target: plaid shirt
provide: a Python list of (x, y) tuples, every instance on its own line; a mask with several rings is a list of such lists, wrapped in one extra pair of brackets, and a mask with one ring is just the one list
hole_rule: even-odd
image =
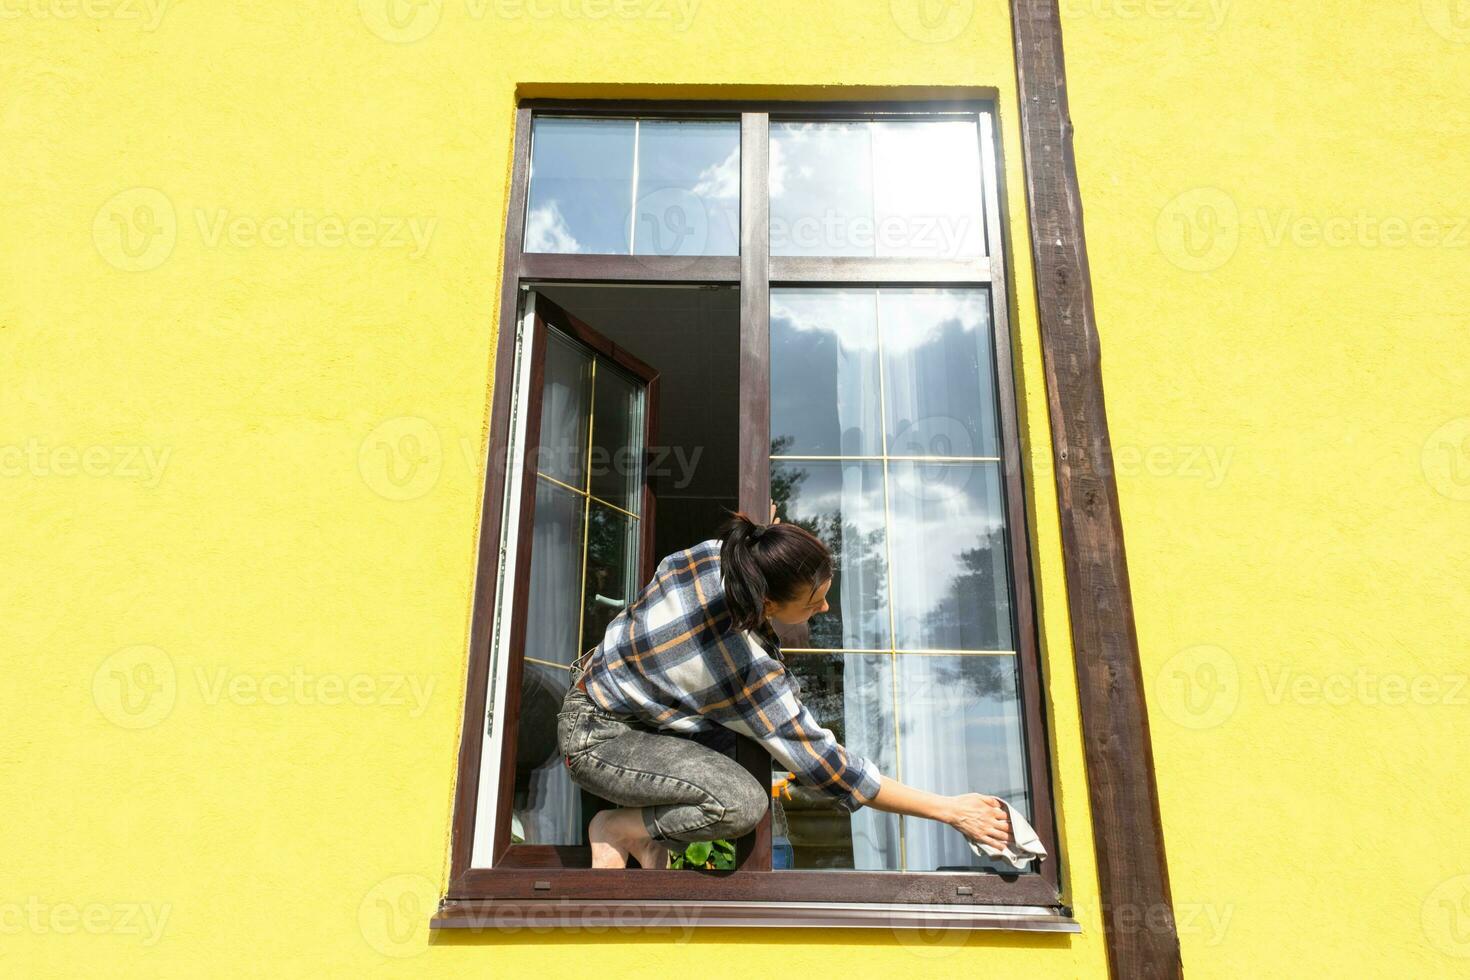
[(785, 669), (776, 635), (767, 621), (756, 630), (732, 630), (722, 584), (719, 539), (711, 539), (662, 559), (654, 577), (633, 602), (609, 624), (602, 643), (587, 655), (585, 680), (588, 695), (605, 710), (632, 714), (654, 727), (679, 732), (704, 732), (722, 726), (757, 740), (798, 782), (833, 797), (840, 808), (850, 812), (869, 802), (879, 789), (879, 770), (872, 761), (847, 751), (799, 700), (799, 684)]

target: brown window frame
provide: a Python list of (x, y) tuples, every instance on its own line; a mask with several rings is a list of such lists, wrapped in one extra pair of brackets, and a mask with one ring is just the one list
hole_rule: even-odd
[[(434, 926), (509, 926), (521, 921), (571, 925), (593, 910), (616, 910), (652, 925), (676, 913), (714, 924), (940, 926), (1080, 932), (1061, 896), (1058, 842), (1044, 717), (1033, 578), (1017, 413), (1001, 185), (1001, 153), (993, 99), (904, 102), (678, 102), (523, 100), (517, 109), (487, 472), (471, 633), (471, 654), (454, 814), (449, 889)], [(789, 286), (986, 287), (990, 294), (1018, 668), (1035, 827), (1049, 854), (1038, 870), (1022, 874), (771, 870), (771, 816), (737, 844), (737, 868), (727, 872), (612, 870), (573, 866), (580, 848), (511, 848), (508, 807), (499, 806), (492, 868), (470, 867), (489, 685), (490, 644), (508, 456), (513, 367), (521, 291), (541, 283), (667, 283), (740, 287), (740, 507), (762, 513), (769, 498), (769, 290)], [(840, 120), (957, 114), (979, 114), (987, 255), (973, 261), (855, 258), (790, 258), (769, 256), (768, 152), (771, 118)], [(740, 119), (741, 129), (740, 256), (674, 257), (523, 253), (532, 119), (536, 114)], [(769, 778), (770, 758), (753, 739), (737, 739), (737, 758), (760, 780)], [(508, 726), (505, 751), (513, 752), (513, 726)]]

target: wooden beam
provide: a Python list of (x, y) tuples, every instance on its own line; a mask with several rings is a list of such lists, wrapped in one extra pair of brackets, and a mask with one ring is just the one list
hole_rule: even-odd
[(1111, 977), (1124, 980), (1183, 976), (1167, 871), (1142, 675), (1100, 369), (1100, 357), (1066, 91), (1065, 65), (1057, 0), (1011, 0), (1031, 240), (1072, 631), (1104, 925)]
[[(770, 501), (769, 256), (769, 116), (762, 112), (742, 113), (741, 169), (742, 180), (739, 398), (740, 402), (738, 508), (757, 521), (765, 520)], [(772, 817), (769, 809), (754, 830), (736, 841), (736, 873), (768, 874), (772, 868)], [(762, 745), (747, 736), (736, 735), (735, 758), (762, 786), (770, 785), (771, 757)]]

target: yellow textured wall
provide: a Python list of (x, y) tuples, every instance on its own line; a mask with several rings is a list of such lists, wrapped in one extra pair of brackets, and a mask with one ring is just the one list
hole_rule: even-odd
[(1206, 4), (1064, 0), (1068, 72), (1107, 395), (1176, 910), (1188, 976), (1464, 976), (1470, 973), (1470, 842), (1457, 816), (1470, 810), (1470, 655), (1465, 628), (1470, 580), (1470, 190), (1470, 5), (1453, 1)]
[[(473, 0), (259, 4), (149, 0), (0, 0), (0, 490), (1, 822), (0, 971), (7, 975), (559, 975), (597, 962), (608, 975), (696, 969), (709, 976), (832, 972), (1100, 976), (1104, 964), (1026, 238), (1009, 23), (1004, 3), (919, 1)], [(714, 930), (659, 936), (547, 932), (430, 942), (425, 921), (444, 886), (515, 94), (834, 97), (822, 85), (997, 87), (1018, 293), (1016, 314), (1066, 884), (1086, 932), (1066, 937)], [(1466, 73), (1470, 30), (1447, 4), (1225, 5), (1075, 0), (1064, 4), (1071, 86), (1114, 439), (1185, 967), (1193, 976), (1288, 975), (1287, 960), (1337, 972), (1448, 974), (1470, 954), (1470, 851), (1452, 819), (1466, 809), (1465, 644), (1452, 604), (1467, 586), (1467, 269)], [(1399, 675), (1425, 696), (1317, 698), (1292, 682)], [(1362, 213), (1376, 238), (1315, 245), (1303, 228)], [(1388, 245), (1389, 219), (1421, 219), (1418, 240)]]

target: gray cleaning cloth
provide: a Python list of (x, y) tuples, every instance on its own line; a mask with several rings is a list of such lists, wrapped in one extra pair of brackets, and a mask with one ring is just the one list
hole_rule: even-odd
[(1002, 860), (1018, 870), (1025, 870), (1027, 862), (1034, 860), (1044, 860), (1046, 852), (1033, 828), (1008, 801), (999, 798), (1009, 822), (1009, 832), (1004, 850), (995, 847), (987, 843), (970, 841), (970, 846), (976, 856)]

